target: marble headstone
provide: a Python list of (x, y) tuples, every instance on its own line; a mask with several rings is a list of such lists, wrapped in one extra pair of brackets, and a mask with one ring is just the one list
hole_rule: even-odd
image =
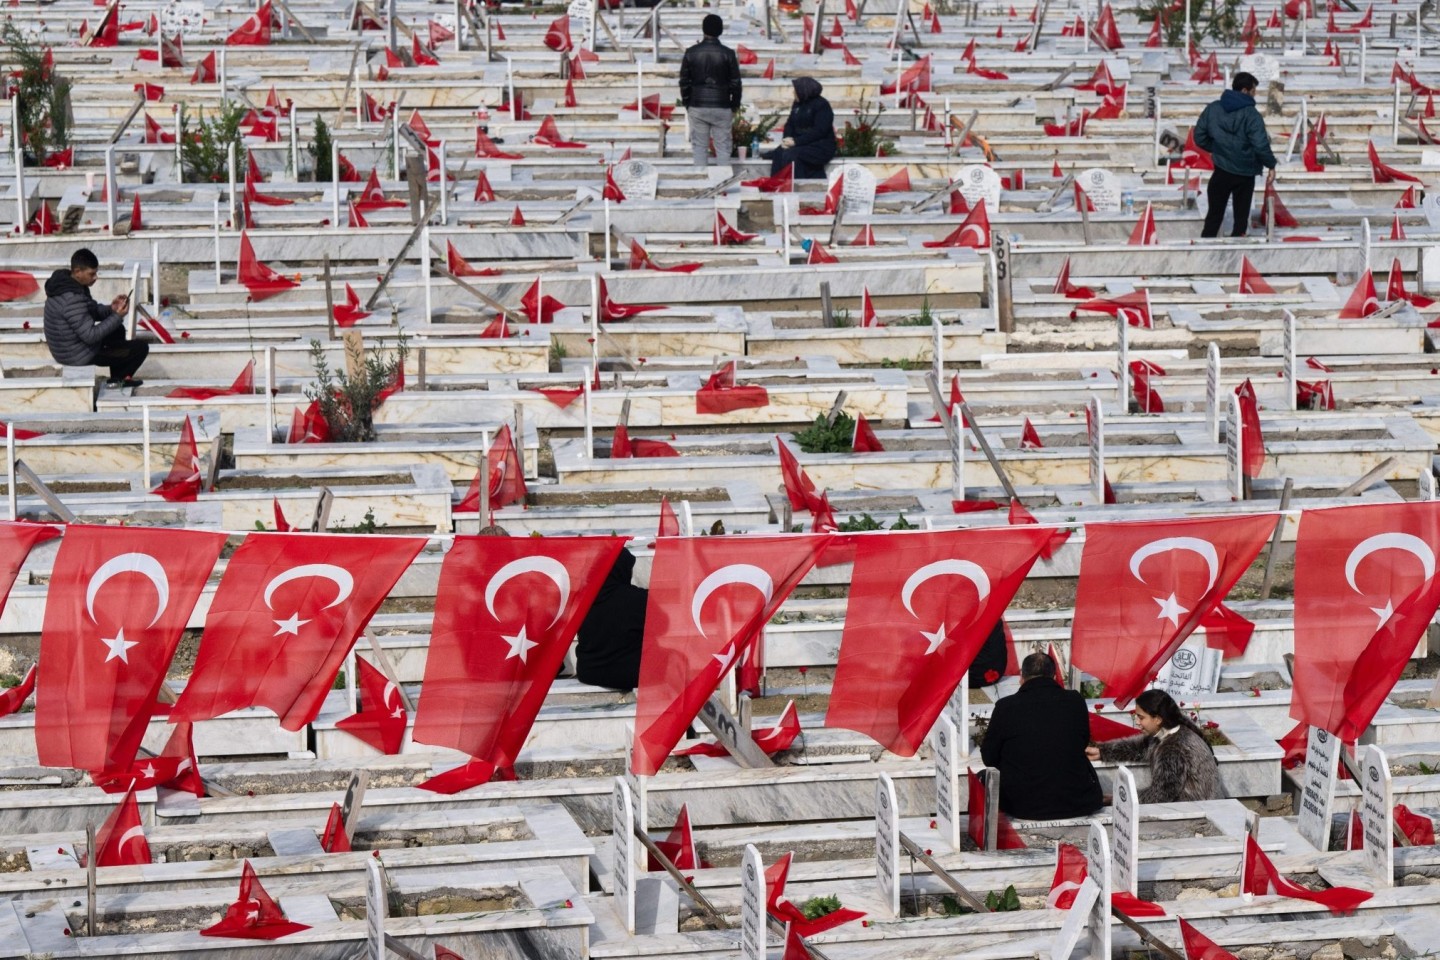
[(1296, 363), (1297, 341), (1296, 318), (1292, 311), (1285, 309), (1283, 313), (1282, 369), (1287, 390), (1287, 408), (1293, 413), (1296, 409), (1296, 399), (1297, 367)]
[(648, 833), (648, 777), (634, 773), (632, 767), (634, 739), (633, 727), (626, 725), (625, 762), (624, 778), (630, 790), (634, 814), (638, 828), (643, 832)]
[(1361, 816), (1362, 820), (1364, 861), (1379, 883), (1387, 887), (1394, 885), (1394, 857), (1392, 836), (1393, 802), (1391, 776), (1386, 755), (1378, 745), (1367, 745), (1363, 754), (1361, 787), (1362, 797)]
[(984, 199), (988, 212), (993, 216), (998, 212), (1001, 192), (1001, 179), (994, 169), (986, 165), (975, 164), (962, 167), (956, 179), (955, 184), (971, 208), (975, 207), (980, 200)]
[(632, 827), (634, 820), (632, 800), (629, 787), (623, 777), (615, 779), (612, 809), (612, 840), (613, 846), (612, 879), (615, 908), (627, 933), (634, 934), (636, 927), (635, 877), (636, 843)]
[(766, 889), (763, 864), (759, 852), (753, 844), (747, 844), (742, 857), (741, 872), (741, 960), (766, 960), (767, 940), (765, 915)]
[(1113, 854), (1115, 889), (1133, 894), (1138, 894), (1138, 865), (1139, 807), (1138, 793), (1133, 776), (1126, 766), (1120, 764), (1116, 771), (1113, 790), (1113, 817), (1112, 826), (1114, 835)]
[(1262, 86), (1266, 86), (1278, 78), (1280, 74), (1280, 63), (1272, 56), (1265, 53), (1255, 53), (1241, 56), (1238, 61), (1239, 70), (1253, 74)]
[(632, 159), (614, 165), (613, 174), (616, 184), (628, 200), (635, 199), (654, 200), (657, 194), (658, 182), (658, 172), (654, 165), (644, 160)]
[(1319, 851), (1329, 850), (1331, 817), (1337, 772), (1338, 751), (1341, 747), (1338, 738), (1317, 726), (1311, 726), (1308, 739), (1299, 809), (1297, 813), (1297, 831)]
[(1243, 422), (1240, 409), (1240, 397), (1230, 393), (1226, 399), (1226, 442), (1227, 486), (1232, 497), (1238, 500), (1243, 499)]
[(1202, 694), (1212, 694), (1216, 692), (1221, 678), (1222, 651), (1210, 648), (1200, 636), (1191, 635), (1177, 648), (1158, 673), (1153, 686), (1163, 690), (1178, 700), (1193, 699)]
[(1076, 181), (1089, 197), (1097, 213), (1119, 212), (1121, 208), (1121, 190), (1118, 177), (1109, 171), (1101, 168), (1090, 168), (1076, 175)]
[(388, 900), (383, 868), (375, 857), (365, 859), (366, 871), (366, 899), (367, 953), (370, 960), (386, 960), (388, 953), (384, 940), (384, 926), (388, 911)]
[(1207, 348), (1206, 381), (1206, 416), (1210, 442), (1219, 443), (1219, 428), (1221, 417), (1219, 406), (1221, 369), (1221, 356), (1218, 344), (1212, 341)]
[(899, 824), (896, 794), (893, 780), (887, 773), (881, 772), (877, 779), (876, 810), (876, 874), (882, 898), (892, 916), (900, 916), (899, 849)]
[(1103, 415), (1098, 398), (1092, 396), (1087, 403), (1087, 441), (1089, 449), (1089, 477), (1096, 503), (1103, 503), (1105, 478), (1104, 445), (1103, 435), (1104, 431)]
[(843, 200), (846, 214), (854, 214), (868, 216), (873, 214), (877, 187), (877, 177), (866, 168), (857, 164), (847, 164), (842, 166), (838, 175), (842, 178), (841, 196)]
[(1111, 960), (1112, 952), (1111, 923), (1112, 880), (1111, 867), (1112, 863), (1106, 831), (1098, 822), (1091, 820), (1086, 846), (1087, 866), (1087, 880), (1093, 880), (1097, 889), (1097, 895), (1092, 904), (1087, 918), (1088, 940), (1088, 955), (1091, 960)]
[(942, 837), (956, 853), (961, 849), (960, 840), (961, 833), (959, 803), (959, 773), (960, 759), (958, 747), (959, 733), (948, 717), (942, 714), (931, 732), (932, 748), (935, 760), (935, 784), (937, 804), (937, 827)]

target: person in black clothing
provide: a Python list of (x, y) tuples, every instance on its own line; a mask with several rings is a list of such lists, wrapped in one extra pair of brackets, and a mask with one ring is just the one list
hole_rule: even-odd
[(632, 585), (631, 580), (636, 560), (628, 550), (622, 550), (598, 592), (578, 631), (576, 675), (580, 683), (620, 690), (632, 690), (638, 685), (642, 644), (645, 626), (648, 590)]
[(771, 162), (771, 176), (777, 175), (789, 164), (794, 163), (793, 175), (797, 179), (824, 179), (826, 175), (825, 165), (836, 155), (837, 149), (833, 108), (822, 95), (823, 86), (812, 77), (799, 77), (792, 81), (795, 100), (782, 131), (783, 137), (779, 148), (765, 155)]
[(1227, 205), (1233, 197), (1232, 237), (1244, 237), (1247, 232), (1256, 177), (1263, 168), (1267, 170), (1267, 183), (1274, 178), (1277, 163), (1264, 122), (1256, 106), (1255, 97), (1259, 82), (1254, 75), (1241, 71), (1234, 76), (1231, 88), (1204, 109), (1192, 130), (1196, 145), (1211, 153), (1215, 169), (1207, 187), (1208, 208), (1202, 232), (1202, 238), (1215, 238), (1219, 234)]
[(1004, 675), (1008, 660), (1008, 639), (1003, 616), (994, 626), (968, 669), (967, 680), (968, 686), (973, 689), (994, 684)]
[(1104, 805), (1099, 778), (1085, 753), (1090, 738), (1087, 703), (1079, 692), (1066, 690), (1055, 681), (1055, 662), (1045, 653), (1027, 655), (1021, 666), (1021, 690), (996, 702), (982, 745), (983, 763), (1000, 771), (1000, 809), (1016, 819), (1045, 820), (1081, 817), (1094, 813)]
[(728, 163), (732, 150), (732, 128), (735, 112), (741, 106), (742, 82), (737, 54), (718, 40), (724, 29), (723, 19), (714, 14), (707, 14), (702, 21), (703, 40), (685, 51), (680, 65), (679, 82), (682, 103), (686, 107), (693, 162), (696, 167), (708, 166), (710, 147), (713, 141), (717, 163)]
[(142, 340), (126, 340), (124, 324), (129, 299), (124, 295), (116, 297), (108, 306), (93, 300), (90, 289), (97, 280), (99, 261), (90, 249), (80, 248), (72, 254), (70, 268), (55, 270), (44, 286), (47, 299), (43, 310), (44, 335), (51, 356), (57, 363), (70, 366), (104, 365), (110, 369), (107, 386), (137, 387), (143, 382), (133, 377), (148, 356), (148, 344)]

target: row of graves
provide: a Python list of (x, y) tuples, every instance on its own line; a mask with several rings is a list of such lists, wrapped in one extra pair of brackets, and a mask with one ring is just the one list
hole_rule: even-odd
[[(1141, 16), (1108, 3), (729, 2), (718, 5), (745, 78), (735, 157), (692, 166), (676, 67), (709, 7), (575, 3), (566, 7), (268, 0), (256, 6), (60, 1), (7, 8), (0, 186), (0, 415), (5, 442), (3, 661), (16, 683), (0, 696), (0, 956), (912, 958), (1161, 955), (1179, 960), (1407, 957), (1437, 954), (1438, 693), (1429, 635), (1437, 606), (1439, 379), (1431, 342), (1440, 265), (1432, 77), (1440, 84), (1432, 11), (1415, 2), (1156, 4)], [(1142, 804), (1148, 769), (1099, 764), (1108, 806), (1092, 819), (1009, 823), (978, 747), (995, 700), (1016, 690), (1015, 660), (1048, 650), (1091, 707), (1094, 740), (1129, 735), (1128, 703), (1152, 683), (1170, 691), (1212, 736), (1227, 800)], [(1188, 127), (1239, 69), (1261, 78), (1260, 105), (1281, 163), (1244, 240), (1198, 241), (1210, 159)], [(51, 361), (41, 332), (42, 283), (80, 245), (102, 260), (97, 300), (132, 292), (128, 329), (153, 341), (140, 387), (112, 388)], [(639, 690), (628, 694), (580, 684), (565, 664), (577, 626), (625, 547), (650, 593)], [(801, 75), (821, 80), (845, 145), (825, 181), (798, 180), (764, 161)], [(1003, 615), (1012, 664), (972, 691), (965, 668)], [(334, 390), (363, 386), (344, 431)]]

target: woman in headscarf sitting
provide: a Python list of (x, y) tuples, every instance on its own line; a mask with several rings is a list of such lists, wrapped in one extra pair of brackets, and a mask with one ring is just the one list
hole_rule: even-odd
[(825, 165), (836, 155), (837, 149), (833, 110), (822, 94), (822, 85), (812, 77), (799, 77), (792, 81), (795, 100), (783, 129), (783, 138), (778, 149), (767, 155), (772, 162), (771, 175), (777, 175), (789, 164), (794, 164), (793, 176), (797, 179), (825, 179)]

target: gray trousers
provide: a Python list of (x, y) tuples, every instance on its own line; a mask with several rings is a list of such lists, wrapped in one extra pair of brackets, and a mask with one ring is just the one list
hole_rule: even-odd
[(713, 140), (717, 164), (729, 164), (732, 148), (732, 132), (733, 112), (727, 108), (703, 107), (689, 107), (687, 111), (689, 126), (689, 137), (692, 148), (693, 164), (698, 167), (708, 166), (710, 144)]

